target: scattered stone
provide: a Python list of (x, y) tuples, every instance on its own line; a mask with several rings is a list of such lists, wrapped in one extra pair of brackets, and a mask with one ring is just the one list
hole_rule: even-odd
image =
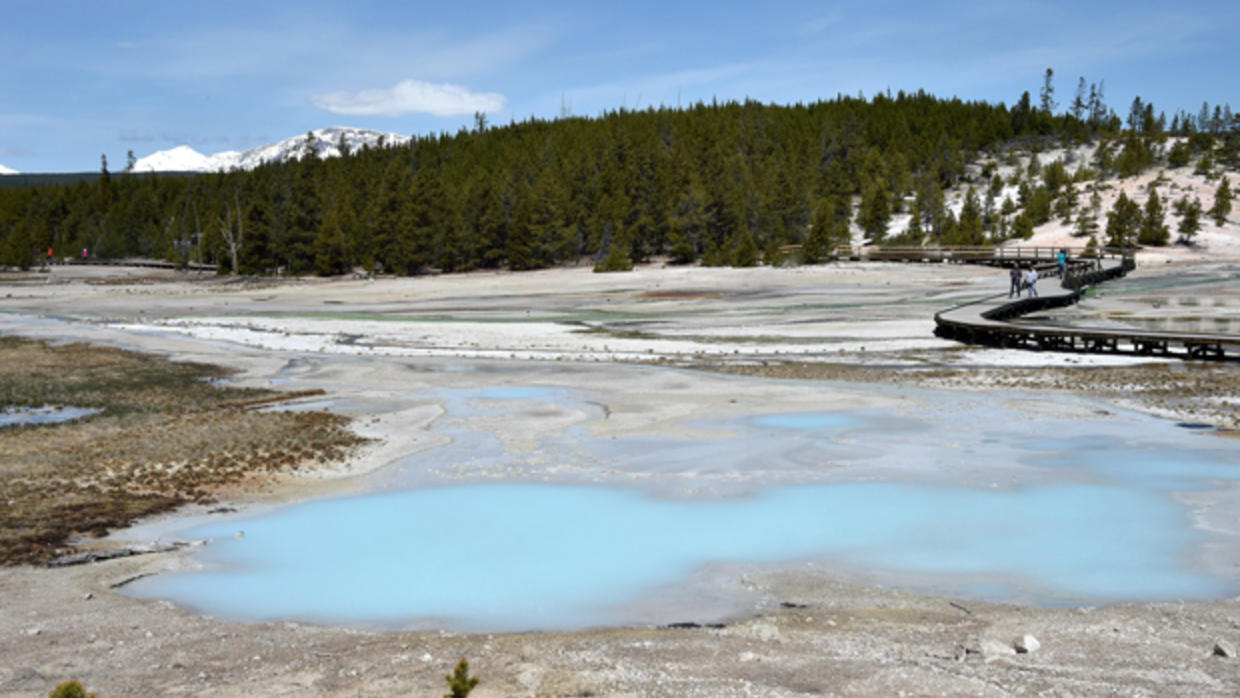
[(84, 593), (83, 600), (90, 600), (94, 598), (94, 597), (93, 593), (89, 592), (85, 594)]
[(1026, 634), (1014, 641), (1013, 648), (1016, 653), (1027, 654), (1035, 652), (1040, 648), (1040, 644), (1034, 635)]
[(27, 636), (36, 636), (42, 633), (40, 628), (31, 628), (26, 631)]
[(1237, 651), (1235, 646), (1226, 640), (1219, 640), (1214, 644), (1213, 651), (1213, 655), (1215, 656), (1227, 658), (1235, 658), (1237, 655)]

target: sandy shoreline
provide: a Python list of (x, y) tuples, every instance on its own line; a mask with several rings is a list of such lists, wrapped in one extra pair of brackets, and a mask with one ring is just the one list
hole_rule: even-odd
[[(225, 505), (252, 507), (374, 486), (366, 477), (398, 459), (442, 444), (444, 436), (427, 428), (443, 411), (427, 391), (473, 386), (544, 385), (604, 391), (607, 420), (590, 422), (595, 437), (676, 430), (695, 415), (917, 404), (898, 389), (875, 391), (793, 381), (738, 380), (666, 367), (703, 362), (807, 361), (826, 355), (855, 366), (930, 368), (1134, 365), (1134, 359), (971, 350), (932, 337), (932, 309), (994, 291), (995, 271), (969, 267), (844, 265), (835, 268), (784, 270), (647, 269), (632, 275), (594, 275), (585, 270), (366, 282), (338, 281), (245, 286), (169, 278), (95, 285), (94, 270), (64, 270), (63, 283), (11, 283), (0, 332), (53, 339), (82, 339), (237, 367), (241, 384), (322, 388), (336, 410), (355, 417), (354, 430), (377, 441), (352, 462), (280, 484), (265, 492), (237, 492)], [(102, 696), (177, 693), (196, 695), (434, 695), (443, 690), (442, 676), (463, 655), (485, 682), (473, 695), (792, 695), (821, 692), (849, 695), (1006, 695), (1010, 693), (1233, 695), (1240, 678), (1237, 659), (1211, 656), (1216, 642), (1240, 644), (1240, 600), (1179, 604), (1137, 604), (1085, 610), (1054, 610), (976, 603), (891, 591), (878, 579), (848, 581), (820, 570), (753, 568), (727, 577), (744, 579), (747, 610), (730, 614), (725, 628), (638, 628), (527, 635), (362, 632), (292, 623), (242, 624), (199, 616), (166, 603), (130, 600), (111, 586), (129, 578), (182, 564), (184, 551), (54, 570), (22, 568), (0, 570), (0, 696), (43, 695), (58, 681), (77, 677)], [(531, 449), (535, 434), (586, 421), (566, 412), (495, 427), (513, 453)], [(1032, 654), (1014, 654), (1011, 642), (1028, 632), (1043, 644)], [(1236, 527), (1217, 505), (1209, 525)], [(668, 488), (686, 487), (688, 476), (666, 478)], [(141, 537), (159, 526), (119, 534)], [(1062, 415), (1066, 403), (1042, 403)]]

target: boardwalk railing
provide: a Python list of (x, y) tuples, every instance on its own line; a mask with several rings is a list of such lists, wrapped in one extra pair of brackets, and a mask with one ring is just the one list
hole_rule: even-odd
[(1236, 358), (1240, 350), (1240, 336), (1233, 335), (1147, 331), (1136, 329), (1073, 327), (1033, 322), (1012, 323), (1013, 319), (1039, 311), (1071, 305), (1078, 301), (1086, 287), (1125, 275), (1135, 267), (1132, 257), (1121, 257), (1117, 259), (1099, 260), (1071, 260), (1060, 290), (1030, 298), (1008, 299), (1002, 294), (961, 305), (935, 314), (936, 335), (970, 344), (1007, 348), (1078, 352), (1099, 352), (1174, 357), (1189, 359), (1217, 359)]
[(119, 266), (148, 268), (214, 272), (218, 268), (214, 265), (192, 262), (180, 263), (144, 258), (112, 259), (90, 258), (84, 260), (76, 257), (66, 257), (50, 260), (42, 259), (37, 261), (44, 265), (50, 264), (54, 266)]
[(834, 257), (855, 260), (947, 262), (993, 264), (998, 265), (1013, 263), (1037, 263), (1054, 264), (1061, 249), (1069, 259), (1115, 259), (1132, 258), (1132, 251), (1115, 248), (1098, 248), (1091, 250), (1084, 247), (1044, 246), (960, 246), (914, 247), (842, 246), (834, 250)]

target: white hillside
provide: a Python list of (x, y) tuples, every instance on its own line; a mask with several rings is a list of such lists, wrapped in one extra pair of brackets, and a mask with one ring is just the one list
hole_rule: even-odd
[(19, 174), (19, 172), (10, 168), (0, 165), (0, 175)]
[(398, 134), (346, 127), (327, 127), (311, 132), (313, 138), (305, 134), (289, 138), (276, 143), (258, 146), (245, 151), (226, 151), (204, 156), (186, 145), (154, 153), (136, 161), (134, 170), (140, 172), (163, 171), (185, 171), (208, 172), (237, 169), (250, 170), (267, 163), (303, 159), (313, 150), (319, 158), (339, 157), (341, 142), (352, 152), (368, 147), (403, 145), (411, 138)]
[[(1139, 259), (1148, 262), (1215, 259), (1240, 259), (1240, 199), (1233, 206), (1233, 211), (1221, 225), (1204, 212), (1212, 208), (1221, 177), (1227, 177), (1233, 192), (1240, 192), (1240, 173), (1215, 168), (1211, 176), (1198, 173), (1194, 163), (1177, 169), (1165, 165), (1158, 165), (1129, 178), (1110, 177), (1100, 180), (1093, 179), (1073, 183), (1080, 207), (1088, 206), (1092, 189), (1098, 190), (1101, 206), (1097, 218), (1099, 243), (1105, 243), (1107, 218), (1121, 192), (1141, 207), (1145, 207), (1152, 184), (1157, 190), (1164, 210), (1164, 221), (1170, 232), (1170, 244), (1161, 247), (1149, 246), (1140, 249)], [(1032, 187), (1041, 182), (1040, 176), (1030, 181), (1026, 175), (1032, 158), (1029, 154), (1012, 152), (999, 158), (970, 164), (966, 170), (979, 200), (984, 198), (989, 181), (981, 172), (988, 163), (1005, 183), (995, 201), (996, 208), (1007, 198), (1018, 202), (1018, 186), (1011, 182), (1017, 174)], [(1088, 239), (1076, 236), (1075, 212), (1068, 223), (1053, 214), (1050, 221), (1036, 227), (1031, 239), (1011, 239), (1001, 244), (1008, 246), (1081, 247)], [(1040, 169), (1056, 161), (1063, 162), (1070, 176), (1080, 167), (1092, 165), (1097, 145), (1091, 144), (1068, 149), (1049, 149), (1036, 155)], [(1173, 209), (1174, 201), (1196, 198), (1204, 210), (1200, 218), (1201, 228), (1190, 245), (1177, 243), (1180, 217)], [(945, 192), (945, 208), (959, 217), (969, 182)], [(900, 234), (908, 227), (909, 214), (892, 215), (888, 235)]]

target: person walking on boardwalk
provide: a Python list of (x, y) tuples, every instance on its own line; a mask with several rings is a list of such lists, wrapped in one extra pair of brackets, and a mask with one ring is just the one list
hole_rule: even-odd
[(1066, 257), (1066, 249), (1061, 248), (1058, 253), (1057, 258), (1059, 277), (1061, 280), (1065, 278), (1067, 255)]
[(1031, 264), (1028, 270), (1025, 274), (1025, 281), (1028, 288), (1028, 292), (1027, 297), (1037, 297), (1038, 295), (1036, 285), (1038, 277), (1037, 267)]
[(1019, 298), (1021, 294), (1022, 274), (1017, 264), (1013, 263), (1010, 270), (1010, 283), (1009, 298), (1015, 297)]

